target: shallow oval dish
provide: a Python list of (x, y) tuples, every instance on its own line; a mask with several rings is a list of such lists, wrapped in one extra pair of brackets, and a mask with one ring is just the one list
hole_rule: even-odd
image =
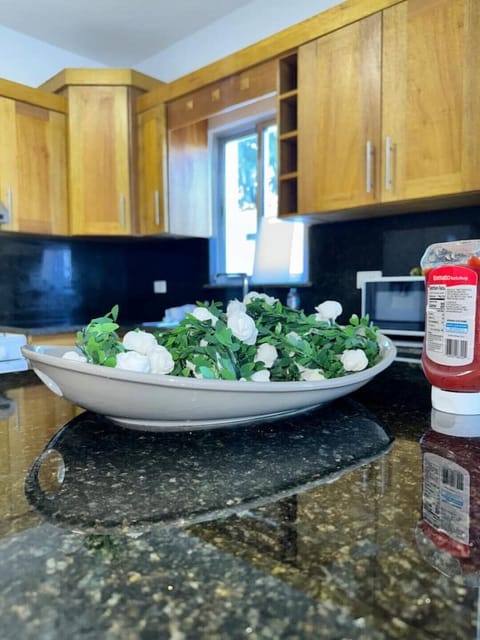
[(22, 352), (39, 378), (53, 392), (79, 406), (105, 416), (123, 426), (134, 429), (153, 431), (168, 431), (207, 429), (275, 419), (309, 410), (351, 393), (367, 383), (391, 364), (396, 354), (396, 348), (389, 338), (379, 334), (380, 356), (378, 363), (368, 369), (338, 378), (314, 381), (278, 382), (259, 382), (212, 380), (134, 372), (61, 358), (64, 352), (71, 351), (73, 347), (25, 345)]

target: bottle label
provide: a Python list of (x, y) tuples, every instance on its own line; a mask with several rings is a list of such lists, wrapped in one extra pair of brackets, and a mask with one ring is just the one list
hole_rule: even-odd
[(427, 356), (434, 362), (442, 365), (453, 366), (463, 366), (471, 363), (474, 357), (476, 304), (478, 275), (471, 269), (461, 266), (443, 266), (431, 270), (427, 276), (427, 297), (425, 331), (425, 348)]
[(427, 523), (435, 529), (444, 532), (451, 538), (465, 545), (469, 545), (470, 509), (470, 475), (468, 471), (454, 462), (433, 453), (426, 452), (423, 457), (423, 517)]

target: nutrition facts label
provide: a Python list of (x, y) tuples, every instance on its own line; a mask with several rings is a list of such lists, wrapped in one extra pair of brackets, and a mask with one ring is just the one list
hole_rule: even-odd
[(432, 270), (428, 276), (427, 283), (426, 334), (426, 351), (429, 358), (433, 361), (443, 365), (456, 366), (466, 365), (472, 362), (474, 353), (475, 321), (477, 290), (477, 275), (472, 269), (457, 267), (442, 267)]

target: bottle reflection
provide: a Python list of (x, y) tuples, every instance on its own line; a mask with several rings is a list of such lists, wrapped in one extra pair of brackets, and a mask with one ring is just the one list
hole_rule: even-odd
[(422, 456), (423, 479), (422, 488), (422, 516), (416, 531), (417, 544), (422, 556), (439, 571), (447, 576), (460, 578), (466, 586), (479, 587), (480, 581), (480, 416), (451, 414), (432, 409), (431, 420), (431, 430), (424, 434), (420, 441)]

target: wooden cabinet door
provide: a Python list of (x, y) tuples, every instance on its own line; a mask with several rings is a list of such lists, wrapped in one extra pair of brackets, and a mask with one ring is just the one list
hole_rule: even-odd
[(137, 164), (138, 174), (138, 216), (139, 232), (146, 235), (160, 233), (168, 231), (167, 202), (167, 157), (165, 105), (161, 104), (138, 115), (137, 122), (138, 156)]
[(80, 85), (70, 87), (68, 91), (69, 109), (69, 162), (71, 234), (114, 235), (127, 235), (132, 233), (132, 207), (133, 191), (132, 176), (133, 172), (132, 161), (131, 114), (129, 88), (124, 86), (103, 86)]
[(65, 114), (21, 102), (8, 98), (0, 98), (0, 144), (2, 151), (0, 162), (0, 199), (10, 212), (10, 222), (2, 226), (3, 230), (53, 234), (68, 234), (67, 174), (66, 155), (66, 119)]
[(480, 3), (476, 0), (409, 0), (384, 11), (383, 78), (383, 140), (386, 163), (382, 172), (383, 201), (421, 198), (453, 194), (480, 188), (480, 80), (478, 70), (480, 58)]
[(324, 212), (374, 203), (379, 199), (379, 174), (378, 149), (380, 141), (381, 69), (381, 14), (375, 14), (300, 47), (298, 54), (298, 213)]
[(208, 169), (208, 121), (205, 120), (170, 131), (168, 140), (169, 208), (169, 231), (180, 236), (207, 237), (211, 236)]

